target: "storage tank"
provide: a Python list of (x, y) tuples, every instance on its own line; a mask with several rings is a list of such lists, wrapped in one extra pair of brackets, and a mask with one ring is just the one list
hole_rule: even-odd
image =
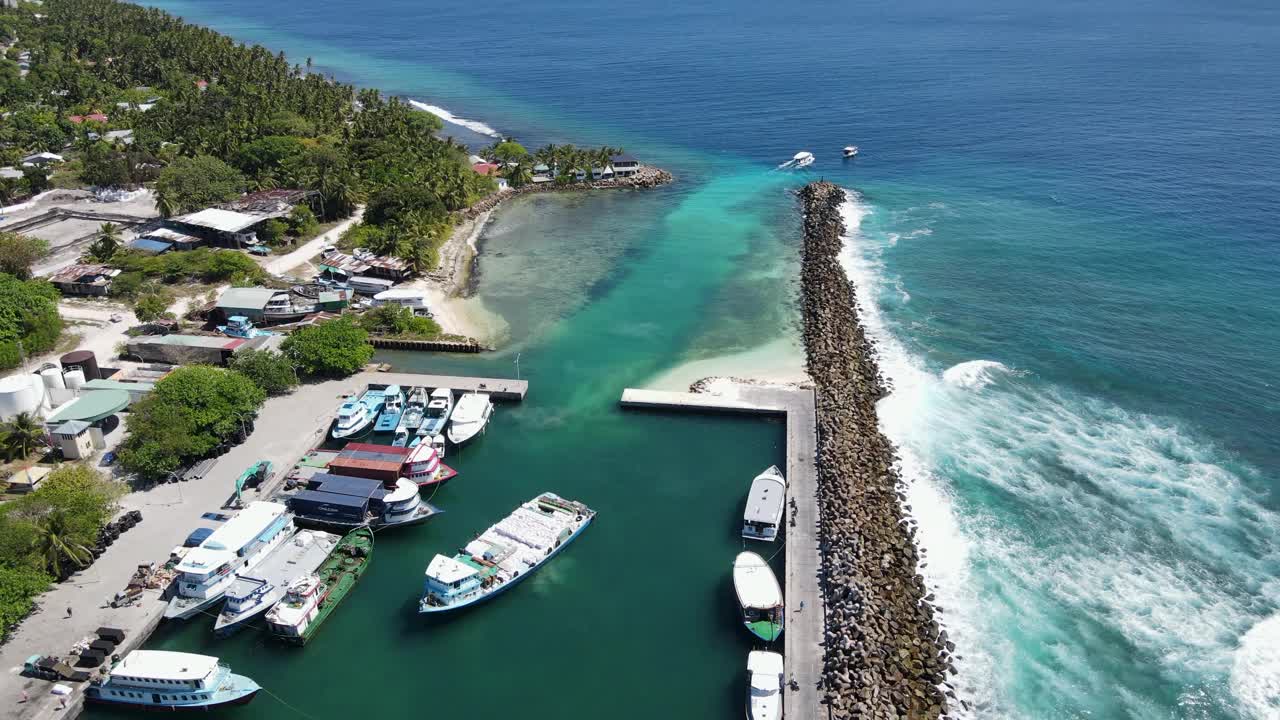
[(86, 381), (84, 371), (78, 367), (65, 372), (64, 377), (66, 386), (68, 389), (77, 391), (83, 386)]
[(66, 389), (66, 385), (60, 368), (53, 364), (49, 363), (42, 367), (39, 373), (45, 387), (50, 390)]
[(0, 419), (7, 420), (20, 413), (24, 412), (35, 413), (43, 403), (45, 392), (44, 382), (40, 377), (34, 374), (18, 374), (0, 379)]
[(77, 366), (83, 370), (86, 380), (91, 380), (100, 379), (100, 373), (95, 354), (91, 351), (83, 350), (78, 350), (64, 355), (59, 359), (64, 369), (70, 369)]

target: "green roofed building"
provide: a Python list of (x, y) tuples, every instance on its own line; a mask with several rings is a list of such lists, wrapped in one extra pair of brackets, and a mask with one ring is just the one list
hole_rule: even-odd
[(130, 393), (124, 390), (105, 389), (88, 391), (64, 405), (46, 419), (46, 426), (53, 427), (72, 421), (80, 421), (90, 424), (96, 423), (127, 408), (131, 402)]

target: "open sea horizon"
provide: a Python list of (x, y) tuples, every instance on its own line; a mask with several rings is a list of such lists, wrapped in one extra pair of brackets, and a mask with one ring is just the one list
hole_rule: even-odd
[[(462, 455), (440, 519), (385, 542), (361, 587), (303, 653), (269, 650), (249, 636), (215, 644), (204, 627), (162, 632), (157, 644), (219, 654), (314, 718), (420, 711), (427, 692), (435, 710), (545, 717), (738, 717), (747, 642), (734, 628), (722, 576), (736, 546), (731, 524), (750, 474), (782, 455), (777, 424), (642, 416), (617, 411), (619, 392), (696, 362), (734, 375), (731, 359), (764, 347), (797, 364), (799, 220), (793, 190), (820, 177), (847, 187), (845, 264), (894, 392), (880, 403), (881, 424), (898, 446), (942, 619), (959, 650), (957, 689), (971, 718), (1280, 718), (1280, 440), (1280, 123), (1280, 5), (1238, 0), (1216, 3), (1079, 0), (1032, 6), (1007, 0), (644, 4), (563, 0), (462, 5), (431, 0), (289, 3), (242, 0), (154, 0), (149, 3), (359, 85), (403, 96), (452, 120), (447, 130), (470, 144), (510, 134), (531, 148), (548, 142), (619, 146), (676, 174), (677, 183), (654, 191), (529, 197), (503, 206), (483, 236), (477, 297), (508, 326), (501, 351), (476, 359), (385, 353), (400, 368), (513, 375), (517, 352), (532, 395), (521, 408), (500, 408), (490, 435)], [(427, 561), (545, 488), (602, 507), (593, 529), (521, 592), (445, 624), (423, 627), (409, 612)], [(388, 685), (353, 698), (314, 683), (343, 652), (369, 653), (349, 682)], [(801, 149), (818, 157), (805, 172), (777, 168)], [(267, 718), (280, 708), (263, 699), (233, 714)], [(856, 161), (839, 158), (847, 144), (862, 147)]]

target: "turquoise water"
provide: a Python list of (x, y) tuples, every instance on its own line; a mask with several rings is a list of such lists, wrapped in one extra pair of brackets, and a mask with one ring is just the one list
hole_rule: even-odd
[[(158, 4), (358, 82), (406, 95), (536, 144), (548, 141), (621, 145), (676, 172), (681, 182), (653, 193), (528, 200), (502, 211), (487, 237), (479, 278), (481, 298), (510, 324), (507, 350), (482, 361), (393, 356), (402, 367), (513, 372), (515, 355), (536, 387), (528, 405), (506, 413), (455, 487), (451, 512), (378, 561), (366, 583), (379, 597), (353, 600), (323, 635), (370, 655), (367, 683), (403, 685), (399, 702), (365, 692), (378, 709), (406, 708), (418, 678), (494, 698), (496, 714), (542, 693), (543, 670), (573, 668), (575, 700), (616, 714), (645, 711), (696, 717), (741, 712), (732, 682), (743, 650), (710, 583), (683, 588), (734, 549), (731, 531), (685, 543), (649, 530), (642, 509), (667, 496), (649, 471), (655, 465), (680, 467), (680, 486), (707, 493), (674, 505), (673, 522), (726, 524), (732, 509), (719, 501), (740, 475), (777, 454), (778, 428), (618, 414), (617, 391), (690, 360), (737, 352), (794, 335), (796, 220), (789, 188), (822, 176), (859, 192), (848, 208), (850, 269), (896, 392), (881, 407), (886, 428), (899, 445), (947, 629), (960, 646), (960, 687), (980, 718), (1266, 718), (1280, 715), (1276, 473), (1280, 362), (1280, 289), (1276, 249), (1280, 12), (1272, 4), (1080, 0), (1037, 7), (997, 0), (819, 3), (651, 4), (505, 1), (472, 6), (380, 0), (355, 13), (348, 3), (165, 2)], [(639, 549), (676, 582), (631, 571), (570, 577), (535, 609), (518, 596), (442, 628), (413, 625), (405, 611), (430, 548), (482, 526), (551, 480), (570, 493), (608, 481), (601, 520), (563, 560), (565, 572), (605, 573), (601, 558)], [(308, 697), (307, 674), (331, 672), (334, 653), (308, 647), (305, 658), (255, 653), (248, 638), (217, 650), (324, 718), (356, 707)], [(592, 608), (590, 659), (573, 663), (544, 637), (511, 643), (516, 631), (564, 602)], [(802, 148), (820, 159), (804, 177), (773, 169)], [(852, 142), (864, 148), (857, 162), (841, 162), (837, 149)], [(165, 642), (203, 648), (192, 630)], [(638, 595), (663, 604), (637, 619)]]

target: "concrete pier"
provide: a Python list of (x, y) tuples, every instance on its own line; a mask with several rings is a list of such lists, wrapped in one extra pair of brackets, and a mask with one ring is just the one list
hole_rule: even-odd
[(365, 385), (384, 385), (396, 384), (403, 387), (422, 386), (431, 388), (446, 387), (457, 393), (483, 392), (489, 394), (492, 400), (518, 402), (523, 400), (528, 390), (528, 381), (522, 380), (489, 378), (383, 372), (363, 372), (354, 377)]
[(786, 680), (798, 684), (784, 691), (784, 716), (792, 720), (815, 720), (828, 716), (819, 685), (822, 677), (824, 612), (823, 597), (819, 590), (820, 557), (818, 539), (819, 516), (815, 459), (817, 439), (815, 399), (811, 389), (738, 385), (738, 397), (730, 398), (708, 393), (687, 393), (637, 389), (625, 389), (620, 402), (623, 407), (645, 410), (771, 415), (786, 417), (786, 473), (788, 492), (785, 536), (785, 597), (787, 609), (786, 629), (783, 634)]

